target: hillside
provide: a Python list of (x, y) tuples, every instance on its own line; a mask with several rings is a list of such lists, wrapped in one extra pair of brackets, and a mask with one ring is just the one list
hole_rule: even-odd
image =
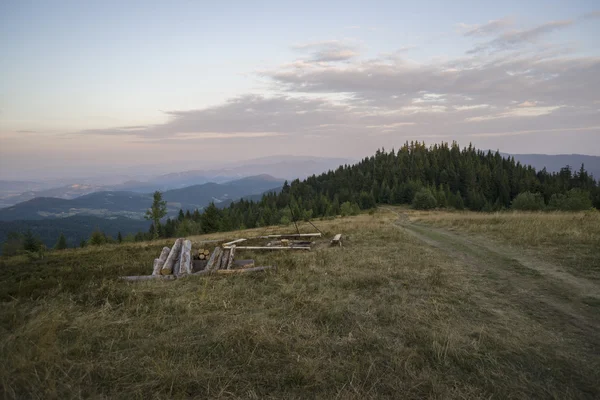
[[(152, 195), (148, 193), (142, 193), (119, 191), (104, 191), (92, 193), (69, 200), (49, 197), (37, 198), (8, 207), (0, 210), (0, 221), (21, 220), (33, 220), (49, 218), (62, 218), (77, 215), (86, 216), (109, 217), (121, 216), (137, 219), (142, 219), (145, 212), (150, 206), (152, 202)], [(188, 210), (200, 209), (211, 202), (228, 204), (233, 200), (243, 197), (259, 194), (282, 186), (283, 182), (267, 175), (253, 176), (223, 184), (209, 183), (164, 192), (163, 197), (168, 203), (168, 209), (170, 217), (176, 215), (179, 209)]]
[[(327, 238), (315, 251), (299, 253), (240, 253), (240, 257), (255, 259), (261, 265), (277, 265), (277, 271), (252, 275), (191, 277), (174, 281), (129, 283), (116, 279), (120, 275), (150, 274), (153, 259), (171, 240), (50, 252), (44, 259), (0, 258), (0, 326), (6, 334), (0, 335), (0, 386), (9, 398), (69, 398), (73, 393), (86, 398), (304, 398), (327, 399), (522, 398), (591, 399), (600, 397), (600, 359), (598, 355), (600, 320), (600, 213), (481, 213), (413, 212), (398, 207), (353, 217), (314, 222)], [(191, 237), (196, 250), (206, 239), (248, 237), (275, 232), (294, 232), (293, 225)], [(344, 233), (344, 247), (329, 247), (326, 241), (336, 233)], [(300, 225), (302, 232), (314, 229), (307, 224)]]
[(92, 232), (98, 229), (115, 239), (120, 231), (123, 236), (130, 234), (134, 234), (140, 231), (147, 231), (150, 225), (148, 221), (142, 220), (138, 220), (122, 217), (116, 217), (109, 219), (90, 216), (73, 216), (69, 217), (53, 219), (33, 220), (0, 221), (0, 243), (4, 243), (9, 233), (14, 232), (25, 233), (28, 229), (43, 242), (47, 247), (52, 248), (61, 234), (65, 235), (69, 247), (78, 246), (82, 240), (88, 240)]

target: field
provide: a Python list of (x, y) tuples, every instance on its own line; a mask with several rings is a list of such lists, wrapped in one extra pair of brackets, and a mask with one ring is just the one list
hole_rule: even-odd
[[(0, 383), (5, 398), (272, 398), (374, 399), (379, 398), (495, 398), (542, 399), (600, 398), (600, 213), (514, 213), (486, 214), (413, 211), (390, 207), (369, 215), (314, 222), (329, 237), (342, 232), (346, 238), (343, 249), (320, 245), (315, 251), (291, 254), (247, 254), (263, 265), (277, 265), (277, 271), (253, 275), (194, 277), (175, 281), (128, 283), (117, 280), (118, 275), (150, 274), (154, 258), (166, 242), (97, 247), (50, 253), (43, 261), (19, 257), (0, 259), (0, 360)], [(194, 242), (221, 237), (245, 237), (266, 231), (262, 229), (192, 238)]]

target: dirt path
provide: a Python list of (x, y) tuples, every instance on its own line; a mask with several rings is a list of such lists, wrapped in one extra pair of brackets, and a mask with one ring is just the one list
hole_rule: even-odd
[[(476, 282), (485, 288), (481, 293), (481, 301), (494, 301), (495, 296), (506, 296), (515, 305), (545, 324), (551, 324), (561, 330), (565, 325), (570, 326), (578, 334), (597, 337), (596, 333), (600, 326), (600, 318), (597, 305), (600, 298), (600, 288), (593, 282), (565, 272), (561, 266), (542, 261), (516, 249), (487, 239), (445, 230), (431, 225), (411, 222), (408, 214), (388, 208), (384, 209), (394, 213), (399, 217), (394, 224), (412, 236), (434, 247), (443, 251), (466, 267)], [(590, 302), (596, 306), (589, 306)]]

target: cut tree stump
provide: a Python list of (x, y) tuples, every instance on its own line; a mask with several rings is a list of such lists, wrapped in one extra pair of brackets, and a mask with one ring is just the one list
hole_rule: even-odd
[(161, 270), (161, 275), (169, 275), (173, 273), (175, 265), (179, 257), (181, 249), (183, 243), (183, 239), (179, 238), (175, 242)]

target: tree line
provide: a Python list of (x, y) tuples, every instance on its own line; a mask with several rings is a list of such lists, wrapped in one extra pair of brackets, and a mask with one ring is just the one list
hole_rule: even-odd
[[(302, 180), (286, 181), (280, 192), (268, 192), (258, 202), (241, 199), (222, 209), (211, 203), (204, 210), (180, 211), (177, 217), (164, 219), (166, 215), (166, 203), (159, 192), (154, 192), (154, 202), (145, 217), (153, 222), (148, 232), (141, 232), (116, 241), (139, 241), (276, 225), (314, 218), (330, 218), (356, 214), (362, 210), (372, 209), (378, 204), (411, 204), (418, 209), (447, 208), (489, 212), (509, 209), (530, 210), (585, 210), (593, 207), (600, 208), (600, 188), (597, 182), (582, 166), (576, 170), (567, 165), (558, 172), (550, 173), (544, 169), (537, 171), (532, 167), (515, 161), (513, 157), (504, 157), (498, 152), (476, 150), (472, 145), (461, 149), (456, 142), (428, 146), (419, 142), (406, 142), (401, 148), (387, 152), (383, 149), (353, 165), (343, 165), (334, 170)], [(90, 244), (99, 244), (112, 241), (96, 231), (89, 240)]]

